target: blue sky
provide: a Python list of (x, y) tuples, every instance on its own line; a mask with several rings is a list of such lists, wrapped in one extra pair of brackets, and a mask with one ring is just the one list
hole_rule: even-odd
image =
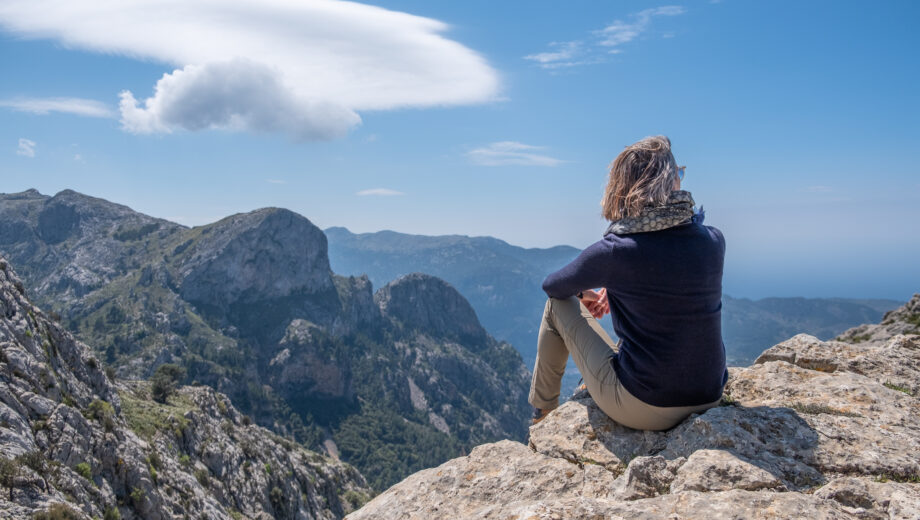
[(200, 225), (233, 213), (268, 206), (290, 207), (322, 227), (340, 225), (357, 232), (391, 229), (408, 233), (490, 235), (521, 246), (589, 245), (604, 231), (598, 203), (609, 163), (623, 147), (649, 134), (669, 135), (677, 161), (688, 166), (684, 185), (707, 210), (707, 223), (722, 228), (727, 240), (725, 292), (734, 296), (832, 296), (906, 299), (920, 288), (920, 189), (918, 67), (920, 4), (915, 2), (725, 1), (717, 2), (462, 2), (398, 1), (359, 5), (325, 0), (317, 2), (226, 0), (218, 10), (205, 3), (143, 0), (117, 3), (117, 9), (52, 0), (7, 1), (0, 10), (0, 193), (35, 188), (50, 195), (68, 187), (187, 225)]

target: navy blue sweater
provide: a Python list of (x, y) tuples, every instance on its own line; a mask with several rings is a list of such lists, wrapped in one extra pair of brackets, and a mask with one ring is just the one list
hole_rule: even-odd
[(543, 289), (551, 298), (568, 298), (584, 290), (603, 287), (607, 289), (614, 329), (621, 342), (619, 353), (612, 358), (613, 367), (626, 390), (644, 402), (656, 406), (693, 406), (712, 402), (720, 398), (727, 376), (724, 347), (721, 335), (721, 289), (725, 246), (723, 234), (717, 228), (702, 225), (703, 216), (697, 213), (690, 223), (654, 232), (618, 235), (611, 233), (587, 248), (573, 261), (544, 280)]

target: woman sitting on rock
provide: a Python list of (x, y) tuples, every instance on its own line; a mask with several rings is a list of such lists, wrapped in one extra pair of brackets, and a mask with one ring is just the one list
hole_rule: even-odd
[[(561, 381), (570, 353), (596, 405), (616, 422), (635, 429), (660, 430), (671, 428), (691, 414), (718, 405), (727, 376), (721, 330), (721, 290), (725, 242), (720, 230), (703, 224), (704, 212), (694, 212), (691, 194), (680, 189), (684, 168), (677, 166), (667, 137), (655, 135), (629, 146), (614, 160), (602, 203), (604, 217), (611, 222), (602, 239), (586, 248), (576, 259), (544, 280), (543, 289), (549, 295), (538, 336), (538, 350), (529, 397), (536, 424), (558, 405)], [(596, 321), (609, 312), (619, 341), (616, 345)]]

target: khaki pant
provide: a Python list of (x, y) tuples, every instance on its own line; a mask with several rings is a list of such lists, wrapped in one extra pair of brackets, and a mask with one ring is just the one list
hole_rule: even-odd
[(674, 426), (692, 413), (700, 412), (717, 405), (720, 401), (696, 406), (660, 407), (647, 404), (630, 394), (621, 384), (611, 363), (611, 358), (617, 352), (617, 346), (587, 309), (574, 296), (567, 299), (548, 298), (538, 336), (538, 349), (528, 401), (535, 407), (546, 410), (558, 407), (562, 376), (570, 353), (582, 376), (590, 394), (601, 410), (618, 423), (631, 428), (645, 430), (665, 430)]

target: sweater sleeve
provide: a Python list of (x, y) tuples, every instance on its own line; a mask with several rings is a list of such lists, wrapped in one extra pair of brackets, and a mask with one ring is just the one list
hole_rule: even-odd
[(609, 280), (610, 266), (610, 250), (607, 244), (602, 240), (585, 249), (571, 262), (557, 271), (547, 276), (542, 285), (543, 290), (549, 297), (560, 299), (567, 298), (577, 294), (582, 291), (603, 286)]

